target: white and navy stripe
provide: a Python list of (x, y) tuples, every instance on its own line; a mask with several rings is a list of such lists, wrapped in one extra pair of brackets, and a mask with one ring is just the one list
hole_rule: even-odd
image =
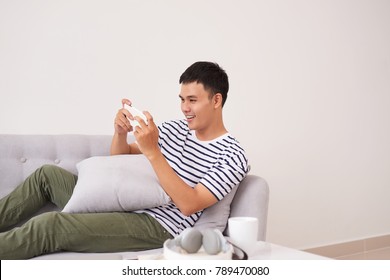
[[(211, 141), (201, 141), (196, 138), (194, 131), (189, 130), (186, 120), (181, 120), (163, 123), (159, 128), (159, 146), (163, 154), (174, 171), (189, 185), (193, 187), (199, 183), (203, 184), (219, 201), (227, 194), (244, 178), (248, 171), (248, 163), (245, 152), (236, 139), (228, 133), (218, 138)], [(201, 211), (188, 216), (183, 215), (173, 202), (167, 205), (149, 209), (142, 210), (136, 212), (145, 212), (155, 217), (173, 236), (177, 235), (183, 230), (188, 227), (192, 227), (201, 215)]]

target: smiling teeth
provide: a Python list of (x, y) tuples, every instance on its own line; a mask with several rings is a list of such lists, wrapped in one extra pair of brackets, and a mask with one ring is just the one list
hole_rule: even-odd
[(187, 119), (192, 119), (196, 116), (190, 115), (192, 116), (186, 116)]

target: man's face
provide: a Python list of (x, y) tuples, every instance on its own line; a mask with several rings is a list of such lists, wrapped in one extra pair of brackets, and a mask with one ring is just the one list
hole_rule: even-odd
[(210, 93), (205, 90), (203, 84), (195, 82), (190, 83), (181, 85), (181, 91), (179, 95), (181, 102), (181, 109), (186, 118), (188, 125), (191, 130), (200, 130), (198, 131), (206, 130), (212, 121), (214, 111), (213, 101), (212, 103), (213, 98), (210, 97)]

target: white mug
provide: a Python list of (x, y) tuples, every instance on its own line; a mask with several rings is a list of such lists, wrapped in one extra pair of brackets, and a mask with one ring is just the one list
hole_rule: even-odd
[(258, 219), (254, 217), (233, 217), (228, 219), (228, 229), (230, 240), (234, 245), (243, 250), (250, 256), (253, 253), (256, 246), (258, 234)]

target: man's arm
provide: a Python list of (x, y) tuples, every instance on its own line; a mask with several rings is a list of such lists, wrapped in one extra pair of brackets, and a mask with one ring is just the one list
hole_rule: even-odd
[(139, 149), (137, 144), (135, 143), (128, 144), (127, 141), (127, 133), (124, 135), (115, 133), (112, 140), (111, 144), (110, 153), (111, 155), (130, 154), (141, 154), (141, 152)]
[(149, 160), (157, 176), (162, 187), (183, 214), (187, 216), (204, 209), (219, 201), (217, 199), (206, 187), (199, 183), (193, 188), (184, 182), (175, 172), (171, 167), (163, 155), (158, 145), (158, 129), (151, 116), (148, 112), (144, 112), (148, 120), (148, 125), (141, 119), (137, 117), (137, 121), (140, 123), (141, 127), (137, 126), (135, 129), (134, 134), (138, 143), (139, 149)]
[(158, 177), (160, 183), (163, 188), (183, 214), (187, 216), (204, 209), (212, 205), (218, 201), (217, 199), (206, 187), (199, 183), (193, 188), (188, 185), (176, 174), (160, 151), (158, 151), (153, 155), (149, 159)]

